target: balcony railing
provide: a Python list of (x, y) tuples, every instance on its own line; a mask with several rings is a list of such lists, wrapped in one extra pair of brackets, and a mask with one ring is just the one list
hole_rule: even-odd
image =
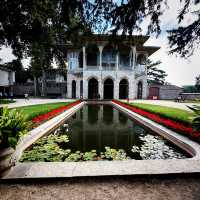
[(98, 66), (86, 66), (86, 70), (95, 71), (101, 70), (100, 69), (100, 67)]
[(133, 69), (132, 66), (124, 65), (119, 65), (119, 70), (124, 71), (129, 71)]
[(146, 66), (144, 65), (138, 64), (135, 69), (135, 73), (136, 77), (138, 77), (142, 76), (146, 74)]

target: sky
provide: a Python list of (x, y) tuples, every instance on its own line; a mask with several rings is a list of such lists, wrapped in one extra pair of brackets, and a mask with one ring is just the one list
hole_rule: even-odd
[[(200, 48), (195, 50), (194, 55), (193, 55), (187, 59), (182, 58), (176, 55), (169, 55), (168, 53), (169, 49), (166, 30), (177, 27), (177, 15), (180, 10), (181, 6), (178, 0), (168, 0), (168, 4), (169, 8), (167, 10), (161, 18), (161, 25), (162, 31), (159, 37), (151, 36), (149, 40), (144, 44), (147, 46), (158, 46), (162, 48), (150, 57), (151, 60), (156, 61), (161, 60), (162, 64), (158, 68), (165, 70), (168, 75), (166, 79), (167, 82), (180, 86), (187, 85), (195, 85), (195, 79), (200, 73), (200, 58), (199, 60), (200, 52)], [(11, 49), (3, 47), (0, 51), (0, 58), (3, 59), (3, 62), (8, 62), (15, 58), (12, 54)], [(184, 20), (182, 25), (190, 24), (194, 20), (195, 16), (189, 13)], [(149, 20), (146, 20), (141, 26), (143, 30), (141, 34), (146, 34), (146, 26)], [(23, 60), (24, 66), (28, 66), (30, 60)]]

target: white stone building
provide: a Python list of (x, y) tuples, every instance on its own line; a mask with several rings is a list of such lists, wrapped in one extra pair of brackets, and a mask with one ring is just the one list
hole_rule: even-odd
[(149, 56), (159, 49), (159, 47), (148, 47), (143, 44), (148, 40), (149, 36), (119, 36), (111, 37), (108, 35), (94, 35), (91, 37), (82, 37), (79, 46), (71, 44), (68, 46), (67, 61), (68, 59), (67, 94), (68, 98), (79, 98), (83, 97), (83, 99), (126, 99), (147, 98), (148, 93), (146, 69), (145, 62), (148, 56)]
[(0, 66), (0, 92), (3, 97), (7, 97), (11, 95), (12, 94), (13, 96), (13, 90), (12, 90), (13, 88), (12, 87), (15, 82), (15, 72), (12, 71), (6, 68)]

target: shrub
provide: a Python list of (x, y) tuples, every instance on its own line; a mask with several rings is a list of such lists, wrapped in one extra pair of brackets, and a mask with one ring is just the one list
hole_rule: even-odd
[(193, 118), (192, 124), (194, 128), (198, 131), (200, 131), (200, 106), (194, 106), (192, 107), (188, 106), (188, 108), (189, 108), (197, 115), (194, 117)]
[(20, 112), (15, 109), (9, 110), (11, 109), (5, 108), (3, 108), (0, 118), (0, 149), (10, 147), (15, 148), (20, 137), (28, 132), (28, 127), (29, 129), (30, 123), (26, 121), (26, 116), (25, 116)]

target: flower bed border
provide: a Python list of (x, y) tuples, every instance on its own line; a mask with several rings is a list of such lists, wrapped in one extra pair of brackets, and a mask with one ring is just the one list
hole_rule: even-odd
[(167, 119), (158, 115), (141, 109), (127, 103), (124, 103), (120, 101), (116, 100), (113, 100), (111, 101), (119, 105), (136, 113), (144, 117), (151, 119), (151, 120), (163, 125), (171, 129), (190, 137), (192, 139), (196, 141), (200, 142), (200, 132), (194, 130), (192, 127), (188, 126), (185, 125), (179, 122), (176, 122), (170, 119)]
[(77, 101), (67, 104), (69, 105), (63, 106), (62, 106), (51, 111), (44, 114), (39, 115), (35, 117), (31, 120), (33, 122), (34, 126), (34, 127), (39, 125), (44, 122), (54, 117), (67, 110), (80, 103), (82, 101), (78, 100)]

